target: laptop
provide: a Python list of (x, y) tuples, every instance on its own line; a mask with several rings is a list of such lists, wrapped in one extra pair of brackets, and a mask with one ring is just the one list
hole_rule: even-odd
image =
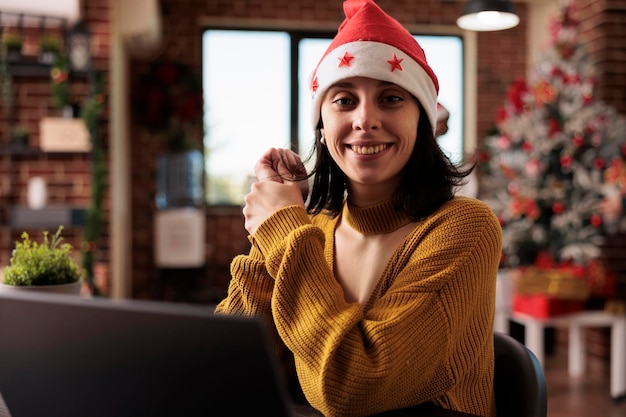
[(110, 299), (11, 291), (0, 293), (0, 417), (143, 417), (246, 416), (267, 415), (278, 417), (293, 415), (289, 396), (263, 324), (257, 319), (214, 315), (212, 307), (152, 301)]

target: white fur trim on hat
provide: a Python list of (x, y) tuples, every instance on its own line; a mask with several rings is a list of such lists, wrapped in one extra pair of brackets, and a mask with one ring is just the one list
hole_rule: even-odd
[(327, 54), (319, 64), (311, 79), (311, 87), (313, 91), (312, 122), (315, 130), (319, 122), (322, 100), (328, 88), (339, 81), (353, 77), (366, 77), (378, 80), (391, 82), (405, 89), (418, 99), (424, 108), (433, 130), (436, 126), (437, 110), (437, 89), (431, 77), (420, 64), (396, 47), (383, 43), (371, 41), (354, 41), (339, 46)]

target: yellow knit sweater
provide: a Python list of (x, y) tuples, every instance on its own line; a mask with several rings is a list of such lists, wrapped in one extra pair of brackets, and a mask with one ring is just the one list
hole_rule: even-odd
[[(236, 257), (231, 264), (232, 277), (227, 298), (216, 307), (217, 314), (239, 314), (265, 317), (271, 325), (277, 345), (295, 364), (300, 385), (310, 404), (327, 416), (364, 416), (432, 401), (442, 407), (488, 417), (496, 415), (493, 385), (494, 356), (492, 336), (496, 278), (501, 251), (501, 228), (491, 209), (478, 200), (457, 196), (414, 228), (393, 255), (366, 305), (346, 302), (341, 288), (333, 275), (334, 231), (337, 220), (322, 214), (310, 218), (302, 207), (290, 206), (275, 213), (258, 227), (250, 253)], [(372, 224), (396, 220), (397, 216), (388, 205), (386, 217), (376, 209)]]

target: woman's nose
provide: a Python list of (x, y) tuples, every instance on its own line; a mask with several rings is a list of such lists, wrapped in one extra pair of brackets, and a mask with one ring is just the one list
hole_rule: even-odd
[(367, 131), (381, 128), (380, 109), (373, 103), (361, 101), (355, 110), (353, 125), (353, 130), (362, 130)]

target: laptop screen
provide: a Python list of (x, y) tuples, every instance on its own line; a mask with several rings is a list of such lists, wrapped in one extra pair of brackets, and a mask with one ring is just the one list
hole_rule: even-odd
[(262, 323), (256, 320), (237, 317), (215, 316), (211, 307), (149, 301), (105, 299), (17, 292), (0, 292), (0, 411), (4, 406), (11, 417), (104, 417), (241, 416), (263, 414), (277, 417), (290, 415), (287, 392)]

